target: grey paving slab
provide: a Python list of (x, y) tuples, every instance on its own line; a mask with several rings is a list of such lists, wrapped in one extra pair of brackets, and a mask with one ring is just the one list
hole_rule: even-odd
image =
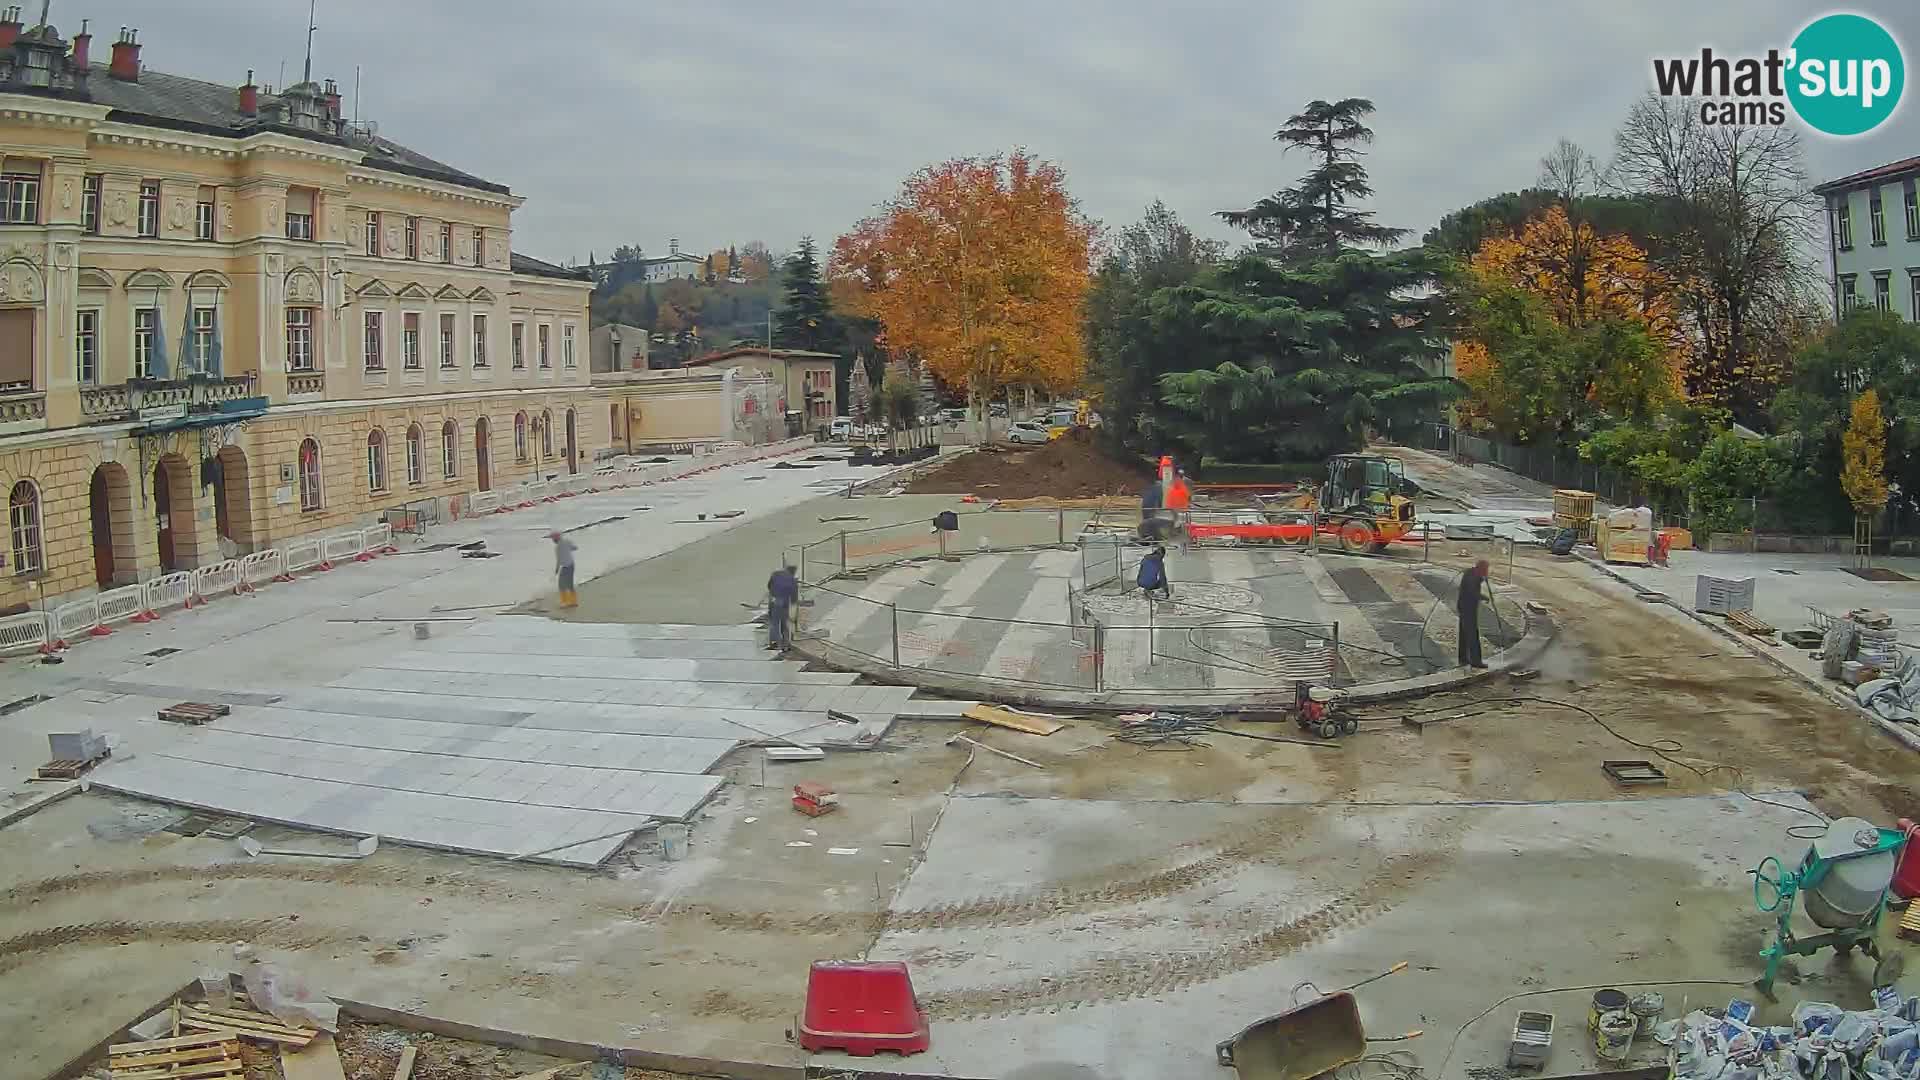
[(691, 640), (750, 641), (755, 639), (758, 629), (750, 624), (720, 625), (616, 623), (571, 623), (530, 616), (502, 615), (470, 626), (459, 632), (463, 636), (536, 637), (546, 640), (565, 640), (571, 638), (595, 638), (617, 640), (670, 639)]
[(400, 670), (591, 678), (617, 680), (688, 681), (708, 683), (794, 683), (820, 685), (847, 685), (855, 678), (845, 673), (804, 671), (801, 662), (772, 660), (582, 657), (558, 655), (527, 655), (514, 652), (483, 652), (461, 653), (423, 651), (401, 653), (384, 658), (377, 667)]
[(424, 645), (424, 651), (443, 653), (495, 653), (507, 650), (522, 656), (559, 656), (704, 660), (760, 660), (771, 655), (757, 639), (651, 638), (626, 639), (597, 636), (563, 638), (460, 635), (433, 639)]

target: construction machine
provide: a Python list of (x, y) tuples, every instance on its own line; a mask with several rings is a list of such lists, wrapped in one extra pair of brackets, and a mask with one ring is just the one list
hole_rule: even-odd
[(1402, 463), (1388, 456), (1355, 453), (1334, 455), (1326, 462), (1326, 481), (1320, 485), (1200, 485), (1198, 492), (1217, 498), (1239, 494), (1252, 496), (1259, 504), (1258, 511), (1194, 512), (1188, 532), (1192, 538), (1224, 537), (1298, 545), (1305, 544), (1316, 528), (1324, 539), (1335, 540), (1346, 552), (1378, 552), (1414, 531), (1417, 517)]

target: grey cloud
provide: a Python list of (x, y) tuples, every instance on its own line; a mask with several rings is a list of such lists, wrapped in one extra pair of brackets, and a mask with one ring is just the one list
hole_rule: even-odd
[[(1115, 227), (1131, 222), (1146, 202), (1160, 197), (1198, 227), (1228, 237), (1211, 212), (1244, 205), (1292, 179), (1304, 164), (1268, 140), (1284, 116), (1312, 97), (1371, 96), (1379, 106), (1372, 166), (1381, 220), (1420, 231), (1458, 205), (1533, 182), (1539, 157), (1563, 134), (1605, 158), (1618, 120), (1648, 85), (1651, 56), (1782, 44), (1811, 14), (1804, 1), (1759, 0), (1734, 7), (1634, 0), (1592, 6), (1349, 1), (1281, 4), (983, 0), (966, 4), (839, 2), (804, 6), (765, 0), (702, 4), (639, 0), (321, 0), (315, 72), (351, 86), (356, 63), (365, 69), (363, 113), (399, 142), (510, 186), (529, 201), (517, 217), (516, 247), (552, 259), (581, 258), (632, 241), (658, 251), (673, 236), (695, 251), (759, 238), (780, 249), (807, 232), (827, 241), (892, 194), (906, 173), (946, 157), (1026, 147), (1065, 166), (1085, 210)], [(162, 70), (238, 84), (249, 66), (268, 82), (300, 70), (304, 0), (55, 0), (55, 22), (67, 31), (89, 16), (101, 51), (119, 24), (140, 25), (147, 63)], [(1920, 152), (1920, 109), (1910, 100), (1890, 125), (1861, 140), (1806, 139), (1810, 171), (1823, 179)], [(1920, 61), (1920, 16), (1903, 0), (1870, 0), (1852, 7), (1882, 19)]]

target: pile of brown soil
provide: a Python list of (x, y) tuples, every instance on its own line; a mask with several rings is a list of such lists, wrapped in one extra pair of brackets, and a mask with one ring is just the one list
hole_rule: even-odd
[(909, 494), (975, 494), (983, 499), (1080, 498), (1118, 494), (1137, 495), (1152, 476), (1152, 470), (1145, 462), (1113, 458), (1099, 448), (1088, 429), (1078, 428), (1043, 446), (1027, 447), (1002, 446), (968, 453), (915, 479), (906, 487)]

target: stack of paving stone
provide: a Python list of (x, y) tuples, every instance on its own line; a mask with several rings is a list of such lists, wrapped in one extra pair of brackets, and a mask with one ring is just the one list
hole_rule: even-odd
[(1898, 630), (1894, 626), (1892, 617), (1884, 612), (1859, 608), (1849, 613), (1848, 618), (1858, 629), (1858, 651), (1855, 657), (1864, 664), (1889, 673), (1898, 667), (1899, 657)]

